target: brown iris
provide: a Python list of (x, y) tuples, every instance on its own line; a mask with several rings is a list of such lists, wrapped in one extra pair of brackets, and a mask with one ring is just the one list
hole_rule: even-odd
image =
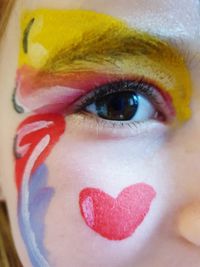
[(127, 121), (132, 119), (136, 113), (138, 108), (138, 96), (133, 92), (116, 92), (105, 96), (96, 101), (95, 104), (98, 116), (104, 119), (108, 120), (123, 121)]

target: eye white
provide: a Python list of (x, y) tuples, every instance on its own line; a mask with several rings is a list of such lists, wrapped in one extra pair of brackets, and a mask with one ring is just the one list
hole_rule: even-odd
[(146, 121), (153, 118), (155, 116), (156, 110), (151, 102), (146, 98), (141, 95), (138, 95), (138, 108), (136, 114), (134, 116), (131, 120), (132, 121), (141, 122)]

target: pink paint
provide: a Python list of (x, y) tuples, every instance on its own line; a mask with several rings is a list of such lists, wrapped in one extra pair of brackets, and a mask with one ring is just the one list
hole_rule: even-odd
[[(81, 97), (98, 87), (110, 83), (122, 80), (133, 80), (131, 81), (141, 80), (141, 77), (138, 77), (132, 74), (124, 74), (104, 72), (86, 71), (81, 71), (61, 73), (50, 73), (37, 70), (32, 67), (24, 65), (17, 72), (17, 86), (15, 98), (16, 103), (26, 112), (46, 113), (60, 113), (65, 114), (69, 107), (71, 105)], [(163, 96), (171, 117), (175, 115), (175, 110), (172, 103), (172, 100), (168, 92), (155, 83), (155, 81), (143, 78), (147, 84), (151, 85)]]
[(33, 68), (28, 66), (24, 66), (17, 71), (17, 86), (16, 91), (15, 100), (19, 106), (23, 107), (24, 111), (27, 112), (33, 111), (39, 113), (65, 113), (68, 107), (75, 102), (75, 101), (86, 93), (103, 84), (110, 83), (108, 82), (116, 81), (120, 79), (119, 75), (102, 73), (98, 73), (91, 71), (86, 71), (63, 73), (48, 73), (36, 70)]
[[(90, 91), (92, 87), (99, 86), (109, 81), (118, 80), (122, 75), (117, 74), (113, 73), (89, 71), (80, 71), (61, 73), (54, 73), (50, 72), (50, 73), (44, 71), (33, 69), (35, 68), (25, 65), (17, 70), (17, 82), (19, 85), (22, 96), (28, 96), (34, 92), (39, 91), (43, 88), (46, 88), (46, 90), (50, 90), (52, 88), (56, 86), (78, 89), (85, 91)], [(131, 76), (133, 79), (133, 75), (128, 75)], [(126, 79), (128, 76), (126, 74)]]
[(83, 189), (80, 193), (79, 202), (81, 213), (87, 225), (96, 232), (102, 236), (110, 240), (121, 240), (125, 239), (129, 237), (134, 233), (137, 228), (143, 221), (149, 211), (152, 201), (155, 198), (156, 194), (155, 190), (150, 186), (143, 183), (130, 186), (126, 188), (115, 198), (112, 197), (101, 190), (100, 189), (90, 188)]

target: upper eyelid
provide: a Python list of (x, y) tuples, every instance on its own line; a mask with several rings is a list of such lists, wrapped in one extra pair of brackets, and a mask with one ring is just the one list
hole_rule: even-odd
[[(92, 104), (89, 102), (94, 102), (97, 98), (104, 97), (111, 94), (116, 93), (127, 91), (134, 92), (141, 94), (154, 100), (154, 103), (156, 103), (156, 100), (153, 96), (155, 96), (156, 85), (151, 84), (147, 82), (144, 78), (138, 79), (134, 78), (136, 79), (131, 80), (125, 79), (123, 80), (119, 79), (115, 81), (109, 81), (105, 84), (96, 87), (87, 94), (87, 98), (87, 102), (83, 101), (79, 99), (76, 101), (80, 104), (80, 108), (82, 108), (86, 105)], [(84, 96), (80, 99), (85, 99), (86, 97)], [(158, 100), (157, 104), (159, 104)]]

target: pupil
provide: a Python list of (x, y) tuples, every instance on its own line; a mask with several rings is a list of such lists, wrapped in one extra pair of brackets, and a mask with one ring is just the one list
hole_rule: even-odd
[(131, 92), (123, 92), (119, 93), (115, 93), (105, 96), (95, 102), (98, 116), (108, 120), (122, 120), (127, 121), (132, 119), (136, 113), (138, 108), (138, 97), (135, 93)]

